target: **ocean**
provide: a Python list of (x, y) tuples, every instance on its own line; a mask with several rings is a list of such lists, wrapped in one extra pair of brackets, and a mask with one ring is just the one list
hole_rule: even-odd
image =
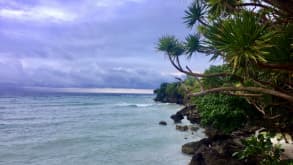
[[(187, 165), (191, 158), (181, 153), (181, 145), (190, 141), (195, 141), (205, 137), (201, 129), (197, 133), (175, 131), (175, 124), (170, 120), (170, 115), (175, 113), (181, 106), (173, 104), (159, 103), (153, 101), (154, 95), (112, 94), (52, 94), (46, 94), (10, 95), (0, 96), (0, 164), (3, 165)], [(162, 126), (157, 123), (162, 120), (167, 121), (167, 126)]]

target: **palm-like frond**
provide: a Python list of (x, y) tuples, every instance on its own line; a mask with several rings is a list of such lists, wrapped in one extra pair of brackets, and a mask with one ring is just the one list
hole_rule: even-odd
[(267, 30), (267, 26), (259, 23), (259, 19), (255, 17), (254, 13), (247, 11), (243, 11), (237, 15), (233, 18), (218, 22), (215, 26), (208, 27), (208, 33), (206, 33), (206, 37), (209, 41), (208, 42), (211, 46), (215, 47), (220, 53), (221, 51), (225, 60), (233, 66), (234, 70), (239, 67), (245, 68), (249, 66), (251, 67), (255, 64), (259, 62), (266, 62), (266, 55), (270, 53), (265, 49), (272, 47), (272, 40), (276, 32)]
[(221, 16), (226, 15), (227, 12), (231, 13), (233, 10), (235, 5), (241, 1), (238, 0), (207, 0), (207, 3), (209, 7), (209, 15), (210, 19), (216, 19), (216, 18)]
[(160, 38), (158, 43), (157, 46), (157, 50), (165, 52), (167, 55), (172, 56), (179, 56), (183, 54), (185, 50), (183, 44), (177, 39), (173, 36), (168, 36), (168, 35)]
[(191, 28), (198, 22), (196, 21), (201, 21), (202, 23), (202, 20), (205, 16), (207, 13), (207, 5), (203, 2), (205, 1), (199, 0), (195, 0), (185, 11), (185, 16), (183, 17), (184, 21), (184, 22), (187, 26), (187, 27)]
[(185, 41), (184, 45), (186, 50), (187, 56), (188, 54), (187, 58), (191, 58), (192, 54), (195, 52), (200, 51), (201, 47), (200, 42), (200, 36), (199, 34), (191, 35), (192, 34), (188, 35), (185, 39)]
[(274, 38), (273, 43), (275, 46), (268, 48), (268, 50), (270, 53), (269, 57), (268, 55), (267, 57), (268, 63), (281, 64), (279, 63), (288, 64), (293, 63), (293, 24), (289, 24), (284, 26), (279, 27), (280, 31)]

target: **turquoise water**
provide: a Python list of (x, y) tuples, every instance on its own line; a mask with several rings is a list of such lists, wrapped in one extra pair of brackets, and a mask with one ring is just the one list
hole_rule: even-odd
[[(181, 107), (173, 104), (156, 103), (152, 101), (153, 95), (101, 95), (103, 94), (89, 95), (45, 94), (41, 95), (11, 96), (0, 97), (0, 164), (7, 165), (85, 165), (187, 165), (191, 157), (181, 154), (181, 145), (189, 141), (197, 140), (205, 136), (199, 131), (193, 135), (189, 132), (180, 132), (175, 130), (175, 126), (168, 117)], [(168, 122), (168, 126), (162, 126), (158, 125), (159, 120), (164, 120)]]

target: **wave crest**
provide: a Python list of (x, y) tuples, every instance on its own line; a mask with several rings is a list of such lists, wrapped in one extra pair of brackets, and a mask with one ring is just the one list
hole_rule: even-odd
[(140, 104), (126, 103), (121, 103), (114, 105), (117, 107), (150, 107), (156, 105), (154, 104)]

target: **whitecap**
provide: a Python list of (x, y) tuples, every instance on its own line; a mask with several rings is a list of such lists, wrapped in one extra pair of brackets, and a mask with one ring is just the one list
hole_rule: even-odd
[(141, 104), (127, 103), (119, 103), (114, 106), (116, 107), (149, 107), (155, 105), (153, 104)]

